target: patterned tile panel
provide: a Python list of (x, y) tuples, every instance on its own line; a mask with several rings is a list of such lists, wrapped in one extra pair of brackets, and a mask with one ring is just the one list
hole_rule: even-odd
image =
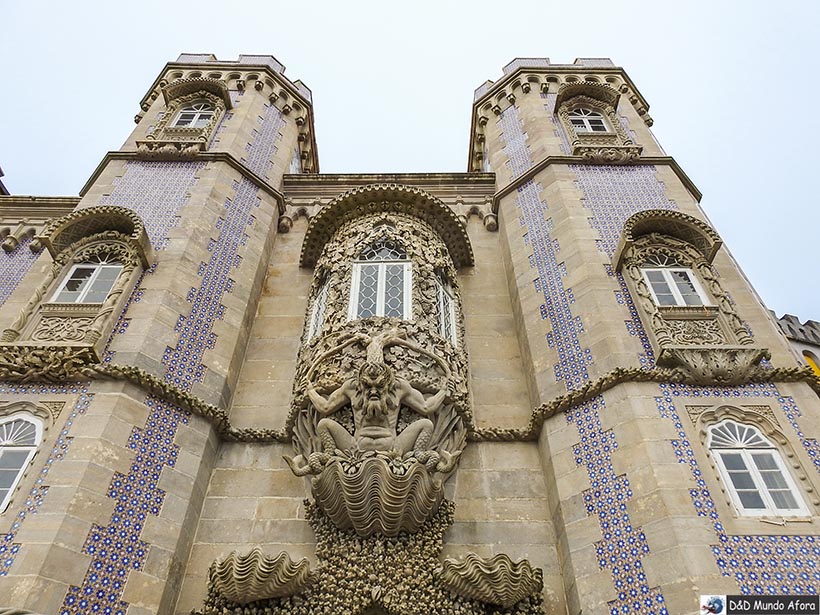
[(254, 130), (254, 139), (246, 147), (247, 154), (242, 160), (250, 170), (259, 175), (268, 179), (268, 173), (273, 165), (272, 160), (278, 149), (277, 143), (282, 139), (281, 128), (285, 125), (282, 113), (271, 104), (265, 104), (264, 115), (258, 118), (259, 128)]
[(524, 131), (515, 106), (511, 105), (500, 114), (498, 122), (505, 143), (504, 151), (508, 159), (507, 165), (513, 177), (517, 177), (533, 166), (529, 147), (527, 143), (527, 135)]
[(32, 238), (28, 236), (21, 240), (17, 248), (11, 252), (0, 250), (0, 276), (2, 279), (2, 285), (0, 285), (0, 307), (7, 301), (24, 277), (29, 271), (39, 256), (31, 251), (29, 247)]
[[(84, 414), (93, 397), (88, 391), (85, 383), (77, 383), (66, 386), (50, 385), (19, 385), (0, 382), (0, 394), (10, 395), (35, 394), (40, 396), (69, 395), (75, 396), (75, 403), (60, 431), (56, 441), (42, 465), (33, 487), (29, 492), (24, 502), (18, 507), (12, 506), (9, 511), (17, 509), (10, 526), (0, 538), (0, 576), (7, 576), (22, 545), (14, 541), (21, 527), (30, 516), (37, 513), (48, 492), (47, 477), (54, 464), (64, 459), (72, 440), (70, 434), (72, 426), (79, 416)], [(34, 466), (39, 465), (46, 451), (39, 450), (33, 461)]]
[(781, 396), (775, 385), (769, 383), (753, 384), (737, 387), (695, 387), (671, 383), (660, 385), (660, 396), (655, 398), (660, 416), (674, 423), (678, 437), (670, 442), (679, 463), (686, 464), (691, 471), (691, 482), (688, 488), (695, 514), (709, 519), (715, 532), (715, 543), (711, 548), (717, 565), (724, 576), (735, 578), (741, 594), (817, 594), (820, 589), (820, 536), (762, 535), (732, 535), (727, 532), (717, 510), (703, 473), (714, 471), (710, 466), (701, 471), (692, 446), (703, 446), (700, 442), (693, 443), (688, 439), (678, 408), (680, 403), (719, 404), (742, 404), (766, 402), (779, 406), (815, 465), (820, 471), (820, 458), (816, 440), (807, 438), (795, 420), (802, 415), (793, 398)]

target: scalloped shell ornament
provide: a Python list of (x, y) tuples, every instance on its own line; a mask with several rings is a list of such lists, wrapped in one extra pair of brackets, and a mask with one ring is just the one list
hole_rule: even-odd
[(526, 597), (543, 589), (543, 575), (540, 569), (532, 567), (528, 560), (514, 562), (505, 554), (498, 554), (490, 558), (483, 558), (471, 553), (462, 560), (448, 559), (444, 560), (439, 576), (443, 586), (461, 596), (487, 603), (501, 606), (507, 609)]
[(379, 533), (392, 538), (402, 531), (415, 532), (437, 511), (444, 494), (442, 481), (433, 478), (424, 465), (416, 462), (406, 463), (382, 453), (372, 454), (354, 459), (334, 458), (313, 481), (313, 494), (317, 504), (340, 530), (354, 529), (360, 536), (366, 537)]
[(254, 601), (297, 594), (304, 590), (312, 581), (308, 560), (304, 558), (294, 563), (286, 552), (281, 552), (275, 557), (266, 556), (258, 546), (243, 556), (236, 551), (231, 553), (224, 559), (215, 561), (211, 566), (209, 573), (211, 585), (220, 595), (229, 600), (243, 605)]

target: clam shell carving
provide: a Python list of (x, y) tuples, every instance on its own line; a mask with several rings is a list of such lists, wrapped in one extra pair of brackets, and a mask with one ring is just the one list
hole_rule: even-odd
[(507, 609), (524, 598), (543, 589), (543, 576), (540, 569), (532, 567), (527, 559), (515, 563), (505, 554), (499, 554), (489, 558), (481, 558), (474, 554), (468, 554), (463, 561), (452, 559), (444, 560), (440, 574), (440, 581), (444, 587), (464, 597), (499, 606)]
[(378, 533), (391, 537), (396, 536), (400, 531), (415, 532), (436, 512), (443, 498), (443, 481), (433, 479), (425, 467), (419, 463), (403, 464), (378, 454), (358, 459), (353, 463), (337, 458), (330, 462), (313, 481), (313, 495), (318, 505), (340, 530), (354, 529), (360, 536), (366, 537)]
[(241, 556), (236, 550), (221, 560), (215, 561), (211, 566), (209, 574), (212, 587), (221, 595), (231, 601), (242, 604), (264, 599), (280, 597), (296, 594), (305, 589), (312, 582), (308, 561), (304, 558), (294, 564), (286, 552), (281, 552), (274, 558), (266, 556), (258, 546), (248, 553)]

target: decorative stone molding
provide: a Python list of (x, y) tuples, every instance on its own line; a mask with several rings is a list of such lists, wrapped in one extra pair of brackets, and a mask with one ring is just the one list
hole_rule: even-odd
[(762, 369), (760, 365), (761, 359), (770, 359), (770, 353), (765, 349), (745, 347), (718, 346), (714, 347), (684, 347), (668, 346), (663, 348), (658, 358), (658, 365), (676, 369), (681, 373), (685, 381), (697, 385), (713, 385), (732, 386), (742, 384), (755, 378)]
[(41, 615), (39, 614), (28, 610), (12, 607), (0, 607), (0, 615)]
[(83, 368), (98, 362), (98, 358), (91, 347), (86, 345), (53, 345), (45, 346), (0, 344), (0, 380), (19, 383), (38, 382), (56, 383), (76, 378)]
[(674, 238), (691, 245), (699, 252), (708, 263), (712, 263), (723, 242), (715, 230), (706, 223), (692, 216), (676, 210), (649, 209), (638, 212), (629, 217), (624, 223), (618, 245), (613, 258), (613, 264), (616, 271), (620, 271), (625, 253), (634, 247), (636, 241), (642, 237), (651, 234), (663, 235)]
[(209, 589), (225, 599), (242, 605), (252, 602), (293, 595), (303, 592), (313, 580), (307, 558), (303, 558), (294, 564), (286, 552), (281, 552), (274, 558), (266, 556), (259, 547), (255, 547), (249, 553), (242, 555), (235, 551), (222, 560), (214, 561), (209, 570)]
[(614, 145), (602, 147), (579, 145), (574, 149), (573, 154), (581, 157), (585, 163), (600, 164), (623, 165), (636, 162), (640, 157), (642, 147), (631, 145)]
[[(453, 524), (453, 503), (445, 499), (437, 513), (414, 534), (401, 533), (393, 538), (378, 534), (364, 539), (354, 532), (340, 531), (314, 504), (306, 503), (306, 516), (316, 535), (316, 556), (319, 562), (314, 582), (297, 597), (272, 598), (242, 605), (221, 595), (211, 585), (204, 606), (194, 615), (258, 615), (262, 613), (274, 615), (314, 615), (320, 613), (354, 613), (359, 614), (382, 613), (423, 613), (427, 615), (485, 615), (496, 610), (486, 603), (452, 593), (433, 572), (441, 567), (440, 559), (445, 531)], [(533, 592), (516, 603), (515, 615), (545, 615), (540, 592)]]
[(618, 91), (605, 84), (591, 81), (579, 81), (581, 82), (565, 83), (558, 88), (555, 105), (556, 109), (568, 102), (576, 102), (577, 97), (581, 96), (587, 99), (597, 101), (597, 104), (604, 104), (616, 109), (620, 95)]
[(177, 99), (202, 92), (208, 93), (222, 101), (226, 109), (232, 109), (232, 103), (227, 85), (224, 80), (201, 77), (190, 77), (177, 79), (162, 87), (162, 94), (166, 104), (169, 106)]
[(700, 319), (696, 320), (678, 320), (670, 319), (665, 321), (673, 344), (684, 346), (705, 345), (719, 345), (724, 344), (727, 342), (718, 322), (715, 319), (709, 320)]
[(421, 189), (397, 184), (371, 184), (345, 192), (326, 205), (313, 217), (306, 232), (301, 251), (300, 264), (305, 267), (311, 267), (317, 262), (326, 243), (346, 223), (369, 214), (386, 213), (405, 213), (429, 224), (442, 239), (456, 268), (474, 265), (473, 253), (466, 231), (459, 222), (456, 214), (438, 198)]
[(442, 585), (454, 593), (467, 598), (509, 609), (526, 597), (541, 592), (543, 588), (543, 575), (541, 570), (532, 567), (526, 559), (514, 563), (508, 555), (502, 553), (489, 558), (483, 558), (471, 553), (463, 560), (445, 559), (439, 574)]

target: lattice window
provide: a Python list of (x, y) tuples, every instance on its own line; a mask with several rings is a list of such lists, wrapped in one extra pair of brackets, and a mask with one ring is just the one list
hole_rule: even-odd
[(124, 266), (108, 254), (99, 254), (91, 257), (86, 261), (73, 266), (53, 297), (51, 302), (62, 303), (102, 303), (116, 282)]
[(382, 238), (366, 247), (361, 253), (358, 261), (353, 264), (349, 318), (356, 319), (378, 316), (394, 317), (409, 320), (411, 316), (411, 264), (407, 259), (405, 250), (387, 238)]
[(25, 413), (17, 413), (10, 416), (0, 418), (0, 513), (5, 510), (15, 489), (34, 455), (42, 437), (42, 423), (37, 419)]
[(215, 114), (215, 109), (213, 105), (206, 101), (197, 101), (182, 108), (175, 118), (171, 126), (175, 127), (202, 128), (208, 125)]
[(730, 420), (726, 420), (709, 428), (709, 439), (708, 446), (715, 459), (730, 496), (738, 511), (743, 515), (756, 516), (770, 515), (793, 516), (810, 514), (776, 447), (755, 427)]
[(327, 306), (327, 301), (329, 288), (329, 284), (326, 279), (321, 285), (312, 306), (309, 322), (308, 333), (308, 339), (312, 338), (319, 333), (323, 325)]
[(609, 130), (602, 114), (587, 108), (582, 108), (573, 109), (569, 114), (570, 122), (577, 133), (596, 132), (608, 132)]
[(436, 314), (439, 330), (439, 334), (455, 345), (457, 344), (457, 337), (455, 307), (455, 302), (452, 289), (449, 283), (445, 280), (437, 276), (436, 281), (437, 293)]

